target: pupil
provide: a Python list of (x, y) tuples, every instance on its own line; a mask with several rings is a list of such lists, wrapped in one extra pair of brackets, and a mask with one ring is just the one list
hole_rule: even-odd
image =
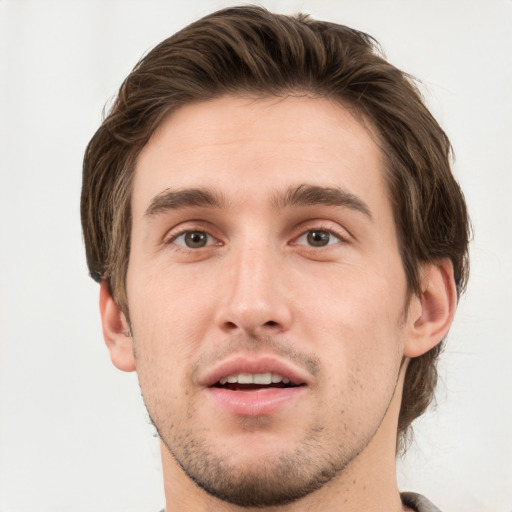
[(307, 236), (308, 243), (313, 246), (324, 246), (329, 243), (330, 235), (327, 231), (310, 231)]
[(187, 246), (191, 248), (196, 248), (205, 247), (207, 240), (207, 235), (202, 232), (190, 232), (185, 235), (185, 241)]

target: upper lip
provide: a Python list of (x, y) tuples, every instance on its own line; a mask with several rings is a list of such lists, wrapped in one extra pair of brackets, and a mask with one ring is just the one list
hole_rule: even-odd
[(260, 356), (252, 357), (239, 355), (223, 361), (203, 372), (199, 377), (199, 383), (204, 386), (209, 387), (214, 385), (223, 378), (241, 373), (257, 374), (270, 373), (278, 374), (289, 379), (291, 383), (298, 385), (309, 384), (310, 380), (309, 373), (306, 371), (289, 362), (282, 361), (273, 356)]

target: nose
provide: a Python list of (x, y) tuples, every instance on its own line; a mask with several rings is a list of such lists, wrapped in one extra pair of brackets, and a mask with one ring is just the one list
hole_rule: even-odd
[(267, 334), (275, 334), (287, 331), (290, 327), (292, 322), (292, 313), (288, 296), (290, 291), (285, 284), (284, 263), (276, 252), (271, 250), (268, 245), (252, 242), (235, 252), (225, 265), (229, 267), (223, 276), (224, 282), (220, 289), (224, 292), (216, 312), (216, 325), (225, 332), (232, 333), (238, 331), (250, 336), (259, 336)]

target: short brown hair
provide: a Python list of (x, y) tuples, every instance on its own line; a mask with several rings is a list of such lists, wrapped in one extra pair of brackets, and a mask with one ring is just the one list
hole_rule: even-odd
[[(469, 220), (463, 195), (451, 172), (451, 148), (448, 138), (425, 106), (413, 80), (384, 59), (378, 43), (368, 35), (341, 25), (315, 20), (303, 14), (289, 16), (273, 14), (262, 8), (252, 6), (225, 9), (206, 16), (159, 44), (138, 63), (122, 85), (115, 103), (87, 147), (84, 160), (81, 212), (88, 266), (92, 277), (98, 281), (107, 280), (117, 304), (128, 315), (125, 281), (130, 251), (131, 211), (131, 188), (136, 158), (164, 117), (180, 106), (231, 94), (278, 96), (299, 92), (321, 96), (341, 102), (369, 121), (378, 133), (379, 142), (387, 161), (387, 180), (409, 292), (419, 294), (419, 271), (422, 264), (445, 258), (452, 260), (458, 293), (464, 290), (468, 273)], [(411, 360), (406, 375), (398, 429), (401, 440), (414, 418), (422, 414), (432, 400), (437, 379), (436, 363), (441, 349), (441, 344), (422, 356)]]

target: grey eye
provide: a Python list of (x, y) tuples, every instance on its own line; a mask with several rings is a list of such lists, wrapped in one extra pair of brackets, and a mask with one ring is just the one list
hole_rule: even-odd
[(329, 231), (325, 230), (309, 230), (300, 236), (297, 240), (297, 244), (307, 245), (313, 247), (322, 247), (340, 242), (340, 238), (335, 235)]
[(210, 235), (208, 233), (200, 231), (186, 231), (178, 236), (174, 239), (174, 243), (178, 245), (184, 246), (188, 248), (195, 249), (201, 248), (211, 244), (212, 242)]
[(310, 231), (307, 235), (307, 242), (312, 246), (324, 246), (328, 244), (330, 239), (330, 233), (325, 231)]

